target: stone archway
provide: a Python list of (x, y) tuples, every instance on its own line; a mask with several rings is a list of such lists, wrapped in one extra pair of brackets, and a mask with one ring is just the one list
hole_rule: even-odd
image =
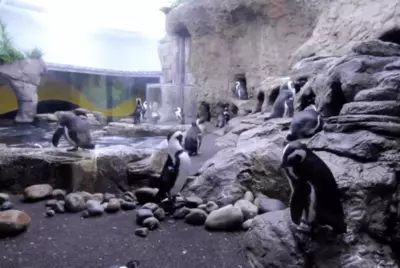
[(37, 109), (38, 97), (37, 92), (37, 88), (40, 82), (42, 76), (45, 70), (45, 64), (43, 60), (39, 59), (32, 60), (28, 59), (26, 60), (18, 61), (6, 64), (0, 65), (0, 79), (6, 84), (8, 84), (13, 91), (17, 99), (18, 105), (18, 111), (14, 119), (17, 123), (29, 123), (33, 122)]

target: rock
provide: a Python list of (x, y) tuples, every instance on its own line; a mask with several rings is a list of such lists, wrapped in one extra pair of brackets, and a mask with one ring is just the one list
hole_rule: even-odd
[(140, 237), (146, 237), (148, 235), (149, 231), (149, 229), (145, 227), (141, 227), (143, 228), (137, 228), (135, 231), (135, 235), (136, 235)]
[(216, 203), (212, 201), (208, 201), (206, 205), (206, 212), (210, 213), (215, 210), (219, 209), (219, 207)]
[(104, 210), (104, 209), (100, 202), (96, 200), (88, 200), (86, 203), (86, 208), (89, 213), (90, 216), (101, 216), (103, 214)]
[(84, 201), (86, 202), (93, 199), (93, 195), (92, 194), (85, 191), (78, 191), (80, 192), (75, 192), (80, 195), (81, 195)]
[(189, 196), (191, 197), (186, 197), (186, 201), (185, 206), (189, 208), (196, 208), (200, 205), (203, 204), (203, 200), (200, 198), (196, 196)]
[(53, 209), (55, 212), (60, 214), (65, 213), (65, 201), (61, 200), (59, 200), (56, 204), (54, 208)]
[(211, 212), (208, 216), (205, 223), (205, 227), (210, 230), (235, 230), (240, 229), (244, 219), (241, 209), (232, 205), (228, 205), (218, 209)]
[(136, 202), (132, 202), (124, 201), (122, 202), (121, 203), (121, 209), (124, 210), (134, 210), (136, 208), (137, 204)]
[(253, 222), (253, 219), (248, 219), (250, 220), (245, 220), (247, 221), (243, 222), (242, 226), (243, 230), (247, 230), (250, 229), (251, 226)]
[(158, 208), (154, 213), (154, 217), (160, 221), (164, 221), (166, 217), (164, 209), (160, 208)]
[(182, 219), (186, 217), (186, 214), (187, 216), (190, 212), (190, 209), (186, 207), (183, 207), (179, 209), (174, 212), (173, 217), (175, 219)]
[(126, 201), (133, 202), (131, 201), (136, 201), (135, 194), (129, 191), (126, 191), (123, 196), (123, 199)]
[(83, 196), (77, 193), (71, 193), (67, 195), (65, 199), (65, 208), (70, 212), (74, 212), (72, 213), (79, 212), (85, 209), (86, 205)]
[(153, 217), (154, 216), (152, 211), (148, 209), (138, 209), (136, 212), (136, 222), (138, 225), (142, 225), (144, 220), (147, 218)]
[(10, 201), (5, 201), (1, 204), (0, 205), (0, 211), (2, 211), (9, 210), (14, 208), (14, 204)]
[(202, 211), (207, 211), (207, 204), (201, 204), (203, 205), (199, 205), (198, 208), (204, 210)]
[(1, 204), (6, 201), (9, 201), (10, 199), (9, 195), (5, 193), (0, 193), (0, 204)]
[(82, 218), (89, 218), (90, 216), (90, 215), (89, 211), (85, 210), (84, 210), (81, 215)]
[(287, 118), (275, 119), (270, 122), (264, 123), (263, 118), (253, 116), (247, 120), (243, 119), (239, 126), (244, 130), (231, 130), (240, 132), (236, 147), (230, 147), (223, 149), (216, 154), (211, 159), (207, 160), (199, 170), (194, 181), (189, 183), (187, 188), (184, 188), (183, 194), (189, 195), (192, 193), (204, 200), (213, 200), (220, 205), (224, 205), (231, 204), (243, 198), (246, 187), (253, 192), (263, 192), (275, 198), (287, 200), (290, 192), (286, 177), (279, 167), (285, 134), (281, 129), (290, 122)]
[(203, 210), (196, 208), (192, 209), (191, 209), (189, 213), (184, 217), (185, 222), (191, 225), (203, 225), (205, 222), (207, 217), (207, 213)]
[(106, 212), (109, 213), (114, 213), (121, 209), (121, 204), (119, 200), (115, 198), (111, 198), (113, 199), (110, 199), (106, 208), (105, 209)]
[(145, 209), (149, 209), (153, 212), (154, 212), (159, 208), (157, 204), (153, 203), (147, 203), (143, 205), (142, 208)]
[(135, 191), (135, 196), (139, 204), (144, 204), (149, 202), (153, 202), (158, 190), (156, 189), (145, 187), (144, 187)]
[[(83, 191), (90, 193), (103, 192), (118, 193), (120, 188), (128, 190), (130, 186), (137, 187), (145, 183), (133, 174), (128, 173), (128, 165), (145, 158), (149, 157), (152, 151), (151, 149), (135, 149), (134, 147), (126, 145), (112, 145), (82, 152), (66, 152), (64, 148), (46, 148), (33, 150), (29, 148), (0, 147), (0, 170), (9, 170), (11, 166), (13, 172), (4, 172), (1, 174), (0, 187), (1, 191), (17, 194), (21, 193), (26, 186), (45, 183), (52, 185), (56, 188), (69, 189), (74, 192)], [(47, 176), (42, 174), (52, 174)], [(66, 142), (62, 141), (66, 146)]]
[[(294, 228), (290, 221), (287, 211), (276, 211), (258, 216), (253, 219), (252, 227), (250, 231), (247, 232), (244, 241), (245, 241), (246, 255), (250, 264), (259, 266), (260, 267), (305, 267), (306, 263), (304, 258), (297, 246), (296, 242), (293, 237), (292, 230)], [(268, 250), (257, 251), (266, 247)]]
[(179, 130), (185, 132), (189, 127), (189, 125), (157, 125), (144, 123), (135, 125), (131, 123), (119, 122), (111, 122), (102, 129), (110, 136), (114, 136), (137, 137), (161, 136), (167, 136), (169, 132)]
[(54, 189), (51, 194), (52, 198), (58, 200), (64, 200), (66, 196), (66, 191), (61, 189)]
[(31, 223), (31, 219), (29, 215), (23, 211), (15, 210), (6, 210), (8, 211), (4, 211), (0, 212), (0, 237), (3, 237), (12, 236), (21, 232), (25, 231), (30, 224)]
[(280, 200), (268, 198), (267, 196), (260, 194), (258, 194), (254, 201), (254, 203), (258, 208), (260, 214), (264, 213), (269, 212), (275, 211), (282, 210), (286, 209), (286, 205), (282, 202)]
[(258, 213), (258, 207), (247, 200), (240, 200), (236, 202), (234, 206), (240, 209), (241, 209), (242, 213), (243, 213), (244, 221), (254, 218)]
[(103, 200), (104, 202), (108, 202), (112, 199), (116, 198), (115, 194), (107, 193), (104, 194), (104, 198)]
[(248, 191), (247, 191), (244, 196), (243, 199), (245, 200), (249, 200), (247, 201), (253, 202), (254, 200), (254, 196), (252, 192)]
[(144, 220), (142, 224), (142, 226), (148, 228), (150, 230), (154, 230), (160, 227), (160, 222), (154, 217), (149, 217), (145, 219)]
[(44, 122), (57, 122), (58, 120), (57, 116), (53, 114), (36, 114), (34, 117), (35, 121)]
[(53, 209), (49, 208), (48, 208), (45, 213), (46, 218), (47, 217), (51, 217), (55, 216), (56, 213)]
[(55, 199), (49, 199), (51, 200), (47, 200), (45, 204), (46, 207), (49, 207), (53, 209), (56, 205), (57, 204), (57, 200)]
[(38, 101), (37, 88), (40, 83), (41, 78), (46, 68), (45, 62), (41, 59), (25, 59), (23, 60), (18, 60), (10, 63), (2, 64), (0, 67), (0, 75), (7, 85), (9, 84), (16, 97), (18, 106), (18, 110), (16, 115), (14, 121), (18, 123), (32, 123), (36, 114)]
[(24, 194), (24, 201), (30, 202), (33, 201), (37, 201), (42, 200), (50, 196), (53, 190), (52, 186), (48, 184), (36, 184), (38, 185), (33, 185), (26, 188), (25, 187)]
[(104, 194), (102, 193), (96, 193), (92, 195), (93, 200), (100, 201), (98, 202), (103, 203), (104, 199)]

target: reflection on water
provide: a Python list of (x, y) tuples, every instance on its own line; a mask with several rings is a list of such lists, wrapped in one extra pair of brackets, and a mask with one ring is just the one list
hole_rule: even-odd
[[(40, 125), (22, 124), (14, 124), (12, 121), (0, 120), (0, 143), (6, 144), (13, 147), (31, 147), (35, 144), (39, 144), (44, 148), (53, 146), (51, 144), (52, 135), (58, 124), (41, 123)], [(152, 148), (159, 144), (165, 137), (161, 136), (155, 137), (134, 137), (108, 136), (106, 137), (95, 137), (94, 140), (97, 149), (98, 148), (114, 145), (131, 145), (137, 148)], [(62, 148), (65, 147), (71, 147), (63, 137), (59, 143), (58, 147)]]

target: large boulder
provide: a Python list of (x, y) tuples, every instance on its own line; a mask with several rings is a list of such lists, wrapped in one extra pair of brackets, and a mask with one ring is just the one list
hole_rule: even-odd
[[(227, 146), (210, 159), (205, 162), (196, 175), (196, 179), (190, 183), (187, 191), (191, 192), (205, 200), (210, 200), (215, 201), (221, 205), (232, 204), (243, 197), (247, 190), (254, 192), (263, 192), (269, 197), (287, 201), (289, 194), (289, 187), (285, 176), (279, 168), (282, 150), (284, 146), (285, 133), (282, 129), (289, 122), (288, 119), (277, 119), (264, 123), (262, 116), (253, 115), (245, 118), (237, 119), (237, 124), (229, 126), (232, 130), (228, 132), (237, 135), (237, 141), (231, 146)], [(223, 140), (224, 136), (219, 138)]]
[(187, 130), (190, 125), (175, 125), (177, 124), (169, 125), (164, 125), (150, 124), (144, 123), (135, 125), (135, 124), (122, 121), (123, 122), (112, 122), (103, 128), (107, 135), (112, 135), (129, 137), (146, 136), (167, 136), (169, 132), (179, 130), (183, 132)]
[(44, 61), (41, 59), (28, 59), (0, 65), (0, 80), (3, 85), (5, 84), (10, 86), (16, 96), (18, 104), (18, 111), (16, 117), (13, 119), (18, 123), (30, 123), (34, 121), (34, 116), (36, 115), (38, 99), (37, 88), (39, 84), (46, 67)]
[(151, 155), (151, 151), (147, 150), (135, 149), (134, 147), (122, 145), (115, 145), (88, 151), (67, 152), (63, 149), (51, 148), (42, 149), (14, 148), (0, 148), (0, 188), (5, 191), (15, 193), (21, 193), (24, 188), (30, 185), (48, 183), (56, 189), (61, 189), (92, 192), (115, 192), (126, 191), (132, 186), (139, 186), (147, 184), (136, 177), (131, 178), (128, 171), (128, 167), (130, 163), (147, 158)]

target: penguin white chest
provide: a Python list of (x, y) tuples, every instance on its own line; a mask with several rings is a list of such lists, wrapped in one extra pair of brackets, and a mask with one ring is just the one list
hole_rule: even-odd
[[(182, 152), (177, 156), (179, 159), (179, 166), (177, 167), (178, 171), (177, 177), (174, 185), (170, 191), (170, 195), (173, 196), (178, 194), (181, 190), (185, 184), (189, 175), (190, 171), (191, 164), (191, 160), (187, 152)], [(174, 158), (174, 166), (178, 165), (177, 164)]]
[(64, 127), (64, 136), (65, 138), (71, 145), (76, 146), (76, 142), (72, 140), (69, 134), (68, 129), (67, 127)]

